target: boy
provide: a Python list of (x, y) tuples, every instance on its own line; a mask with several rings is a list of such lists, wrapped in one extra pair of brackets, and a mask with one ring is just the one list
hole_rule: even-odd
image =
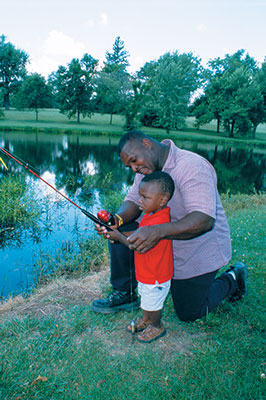
[[(149, 343), (165, 335), (166, 331), (161, 322), (161, 310), (170, 288), (173, 271), (172, 241), (164, 239), (150, 250), (143, 254), (140, 254), (135, 251), (135, 258), (136, 278), (138, 282), (138, 291), (141, 297), (141, 307), (143, 311), (143, 316), (135, 321), (135, 332), (142, 332), (137, 336), (137, 340), (144, 343)], [(170, 222), (170, 210), (167, 204), (174, 192), (174, 183), (171, 177), (166, 173), (159, 170), (145, 176), (140, 183), (139, 187), (140, 203), (139, 209), (145, 213), (140, 223), (139, 227), (161, 224)], [(118, 230), (108, 232), (107, 238), (118, 241), (129, 246), (126, 236), (130, 236), (131, 232), (120, 234)], [(127, 325), (127, 330), (131, 333), (131, 325)]]

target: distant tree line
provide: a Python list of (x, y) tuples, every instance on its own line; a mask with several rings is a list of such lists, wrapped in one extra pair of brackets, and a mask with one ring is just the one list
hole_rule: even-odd
[(28, 74), (26, 66), (30, 56), (24, 51), (17, 49), (3, 34), (0, 38), (0, 101), (3, 105), (0, 114), (11, 106), (20, 110), (27, 109), (34, 110), (38, 121), (38, 111), (43, 108), (58, 108), (60, 112), (80, 122), (80, 117), (90, 116), (96, 112), (110, 114), (110, 125), (114, 114), (122, 114), (125, 119), (125, 129), (131, 129), (142, 125), (164, 128), (167, 132), (183, 128), (187, 115), (195, 115), (195, 125), (199, 127), (213, 120), (217, 120), (217, 133), (223, 128), (228, 132), (230, 137), (234, 137), (235, 133), (255, 138), (257, 126), (266, 122), (266, 60), (260, 64), (242, 49), (231, 55), (227, 55), (223, 58), (217, 58), (209, 61), (205, 69), (201, 64), (201, 60), (191, 53), (167, 52), (158, 59), (148, 62), (133, 74), (128, 73), (129, 53), (120, 37), (116, 38), (111, 52), (107, 51), (103, 67), (99, 68), (99, 62), (87, 53), (80, 59), (75, 58), (65, 66), (61, 66), (46, 79), (37, 73)]

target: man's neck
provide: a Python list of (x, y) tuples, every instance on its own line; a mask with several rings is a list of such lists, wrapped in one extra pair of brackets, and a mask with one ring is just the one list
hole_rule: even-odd
[(170, 146), (160, 143), (159, 160), (159, 166), (160, 170), (162, 170), (165, 163), (168, 157), (169, 152), (170, 150)]

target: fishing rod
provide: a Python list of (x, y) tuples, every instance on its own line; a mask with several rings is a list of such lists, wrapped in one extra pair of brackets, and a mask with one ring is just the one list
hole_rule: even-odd
[(32, 167), (27, 163), (16, 156), (7, 150), (1, 147), (0, 146), (0, 150), (10, 158), (17, 162), (19, 164), (23, 167), (29, 172), (39, 179), (51, 188), (57, 193), (68, 201), (77, 208), (95, 223), (105, 227), (108, 231), (111, 231), (112, 229), (107, 223), (98, 218), (94, 215), (88, 211), (82, 208), (66, 196), (55, 188), (55, 187), (45, 180), (35, 172), (33, 171), (34, 167)]

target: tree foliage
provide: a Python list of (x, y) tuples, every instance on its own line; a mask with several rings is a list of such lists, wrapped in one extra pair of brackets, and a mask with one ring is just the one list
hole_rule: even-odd
[(45, 80), (46, 79), (39, 74), (35, 73), (26, 77), (21, 86), (17, 94), (16, 99), (16, 105), (18, 109), (24, 109), (26, 108), (35, 111), (36, 121), (38, 121), (38, 115), (39, 109), (51, 107), (51, 102), (52, 96), (51, 91)]
[(26, 74), (26, 64), (28, 60), (28, 55), (25, 51), (15, 48), (15, 46), (9, 42), (6, 42), (6, 36), (2, 35), (0, 38), (0, 88), (3, 92), (3, 105), (7, 111), (10, 105), (10, 94), (16, 92), (19, 83), (25, 78)]
[(115, 39), (112, 52), (106, 52), (106, 59), (104, 62), (104, 66), (97, 76), (96, 83), (96, 90), (97, 94), (96, 101), (96, 109), (102, 113), (110, 113), (110, 124), (112, 124), (112, 115), (118, 113), (122, 113), (125, 107), (128, 95), (131, 89), (131, 79), (126, 69), (129, 64), (128, 60), (129, 54), (125, 49), (124, 43), (119, 36)]
[(209, 61), (207, 75), (207, 83), (203, 94), (194, 104), (193, 111), (196, 118), (196, 125), (198, 127), (215, 119), (217, 120), (217, 131), (219, 134), (221, 122), (229, 133), (230, 137), (234, 137), (235, 129), (245, 136), (253, 126), (253, 135), (255, 136), (256, 126), (265, 120), (265, 108), (262, 85), (260, 82), (264, 81), (258, 67), (256, 61), (242, 50), (238, 50), (234, 55), (226, 55), (224, 59), (219, 58)]
[(106, 61), (104, 61), (104, 66), (103, 71), (109, 73), (107, 72), (111, 72), (114, 70), (119, 69), (126, 72), (126, 68), (130, 65), (128, 60), (129, 56), (129, 52), (125, 49), (124, 41), (120, 40), (120, 36), (116, 37), (112, 50), (113, 49), (112, 53), (107, 51), (105, 55), (106, 57)]
[(67, 115), (68, 118), (77, 117), (77, 122), (80, 123), (80, 116), (90, 116), (93, 110), (92, 101), (95, 85), (95, 77), (98, 60), (94, 59), (91, 55), (85, 54), (81, 60), (77, 59), (73, 59), (68, 65), (68, 67), (60, 66), (55, 74), (51, 75), (49, 82), (55, 88), (57, 102), (60, 112)]
[(145, 115), (147, 119), (152, 116), (151, 120), (154, 125), (160, 126), (165, 128), (168, 133), (170, 129), (179, 129), (184, 123), (185, 119), (188, 114), (188, 107), (191, 95), (199, 86), (201, 73), (200, 60), (191, 53), (186, 53), (180, 54), (177, 52), (169, 53), (169, 52), (160, 57), (158, 61), (146, 63), (137, 76), (144, 82), (144, 89), (145, 99), (143, 103), (143, 120)]

